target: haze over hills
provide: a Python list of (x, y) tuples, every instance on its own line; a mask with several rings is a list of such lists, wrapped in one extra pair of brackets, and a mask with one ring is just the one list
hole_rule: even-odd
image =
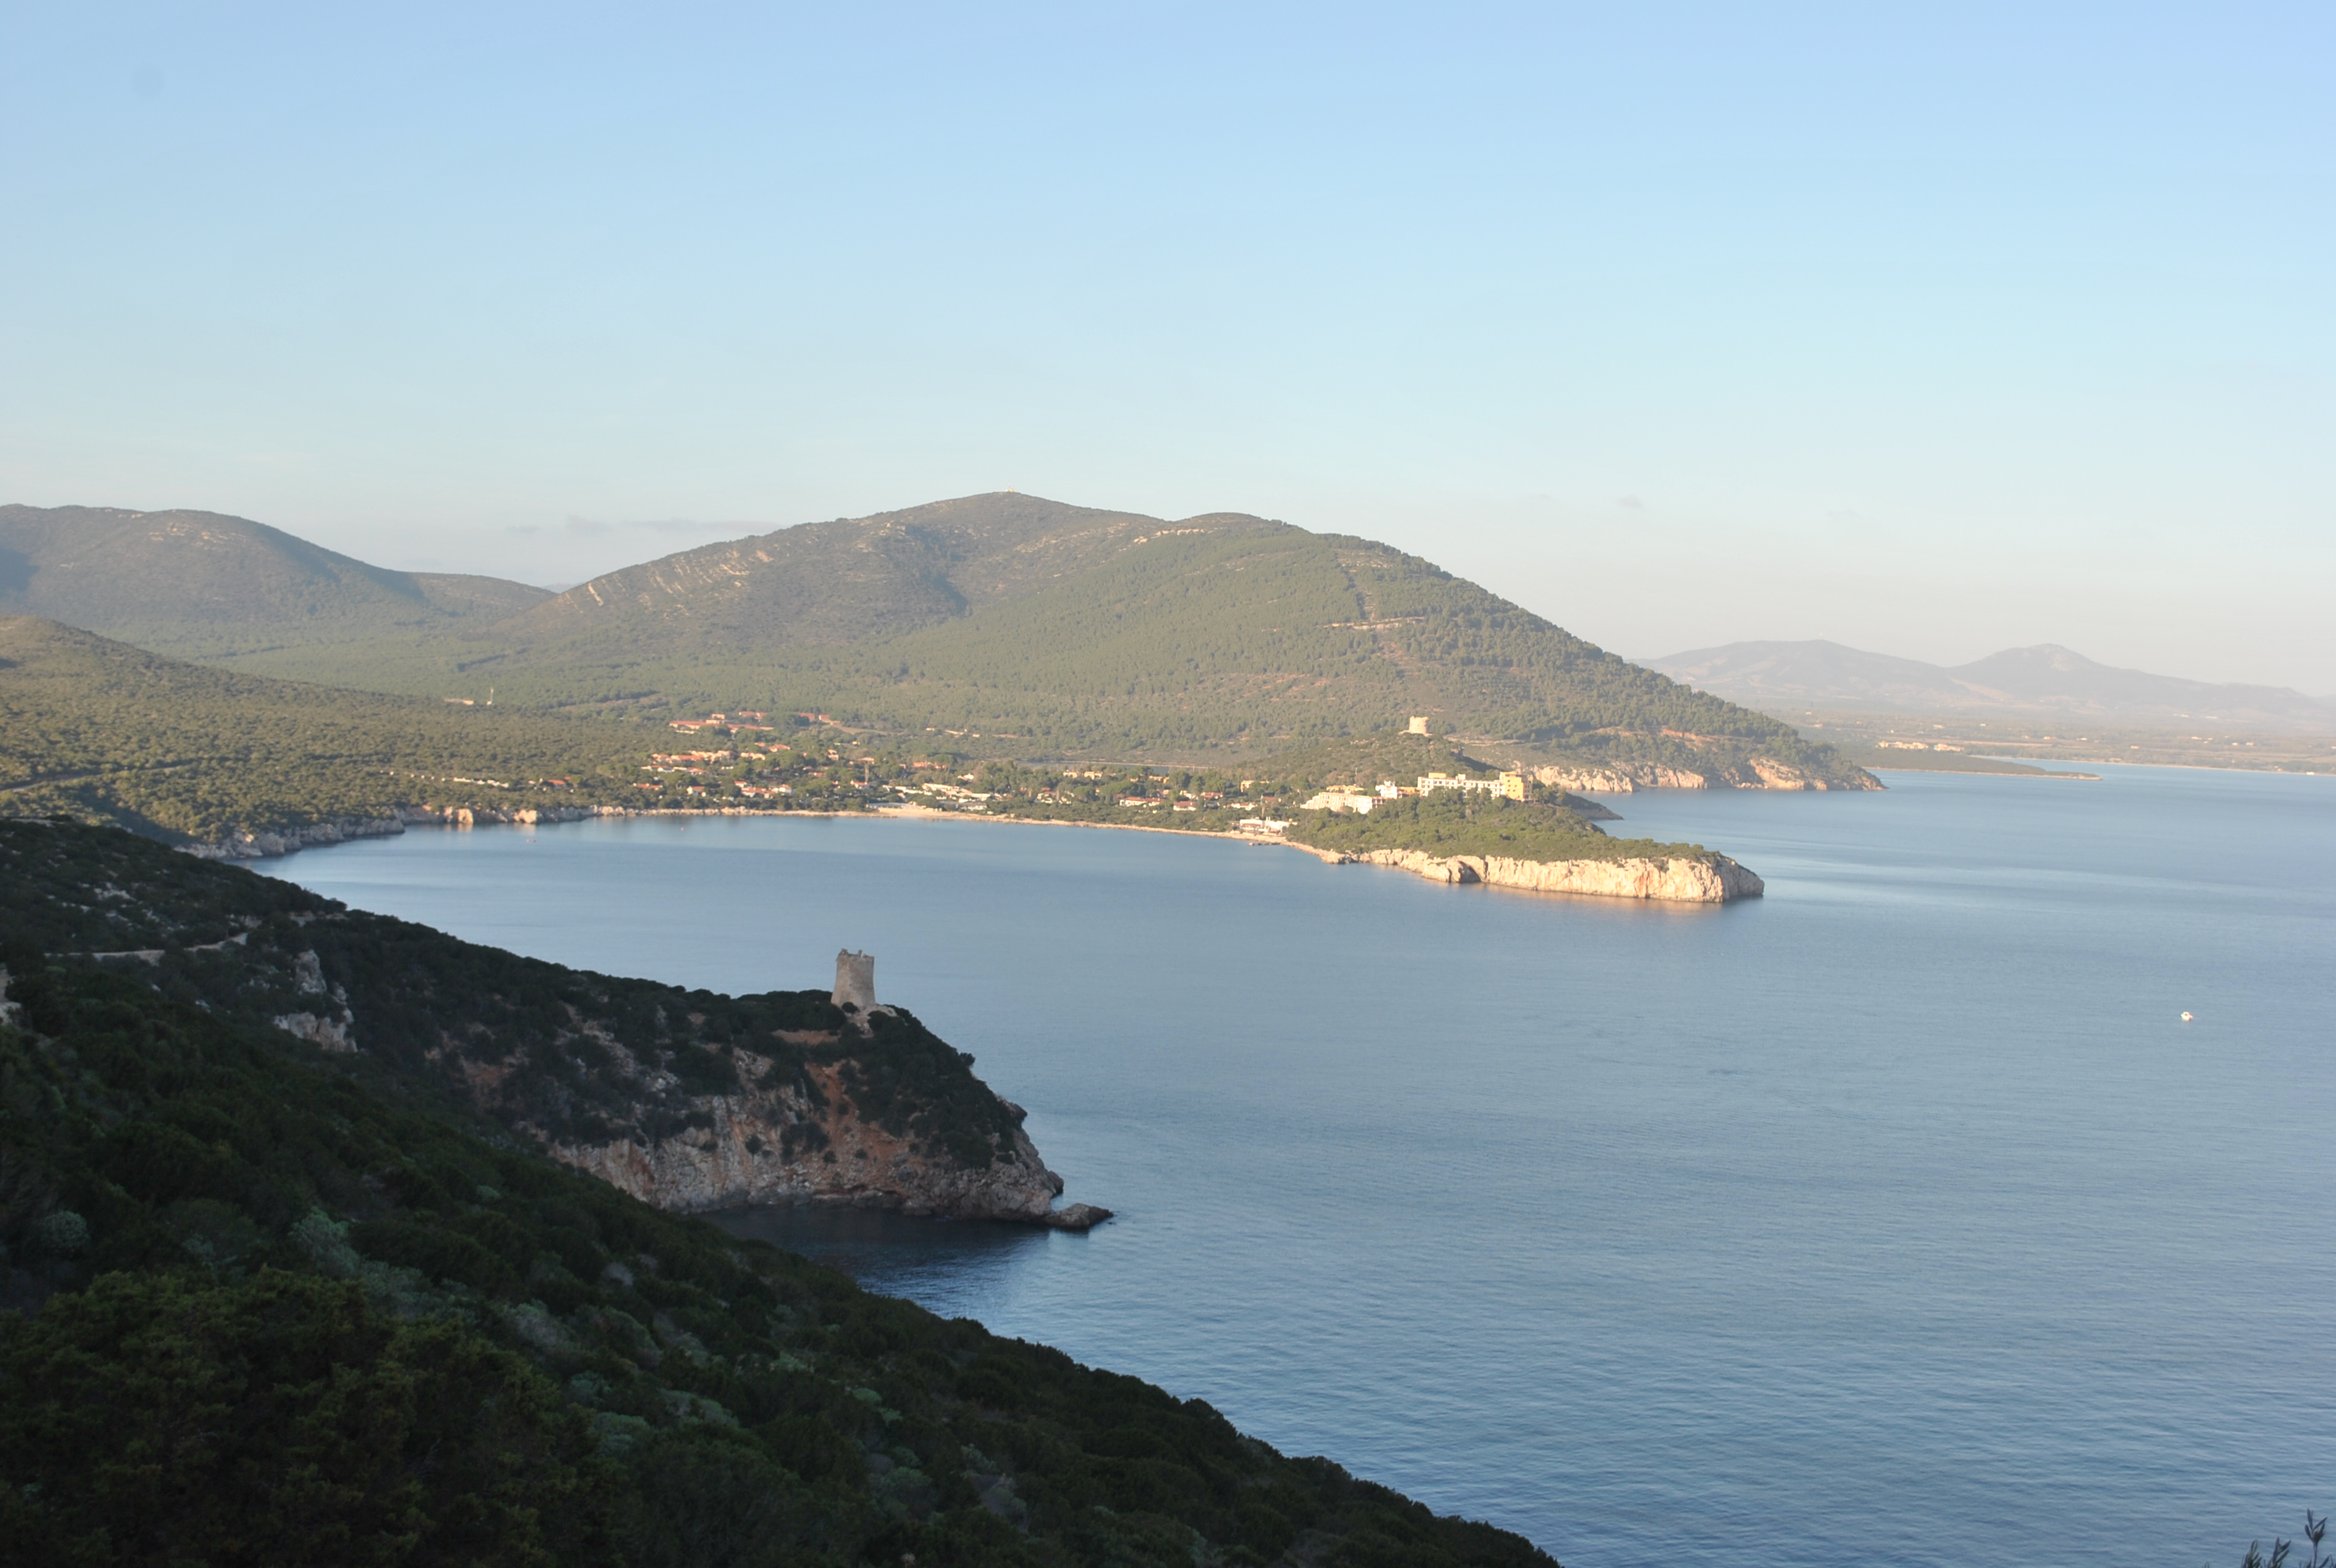
[[(674, 554), (523, 605), (503, 616), (446, 613), (414, 578), (414, 598), (430, 609), (389, 626), (348, 613), (349, 636), (336, 640), (254, 638), (246, 615), (213, 657), (250, 672), (431, 696), (485, 695), (546, 706), (810, 710), (876, 731), (982, 739), (1028, 753), (1263, 753), (1295, 740), (1375, 731), (1414, 713), (1429, 715), (1438, 731), (1499, 739), (1531, 755), (1745, 779), (1804, 776), (1858, 786), (1865, 776), (1790, 726), (1629, 664), (1485, 589), (1381, 544), (1231, 512), (1163, 521), (1002, 492), (863, 518), (803, 525)], [(156, 576), (158, 557), (184, 548), (167, 529), (119, 527), (84, 553), (122, 555), (131, 578)], [(371, 587), (377, 606), (399, 578), (318, 550), (317, 576)], [(59, 619), (121, 628), (130, 614), (89, 601)], [(249, 523), (244, 539), (290, 540)]]
[(2194, 681), (2103, 665), (2054, 644), (2009, 649), (1953, 667), (1855, 649), (1825, 640), (1741, 642), (1641, 661), (1647, 666), (1696, 687), (1765, 711), (1827, 710), (1942, 714), (1989, 713), (2136, 726), (2165, 726), (2210, 722), (2224, 728), (2308, 734), (2336, 733), (2336, 705), (2287, 688)]
[(550, 597), (549, 591), (492, 577), (401, 572), (373, 566), (249, 520), (199, 511), (141, 511), (84, 506), (45, 508), (0, 505), (0, 614), (37, 615), (180, 657), (219, 657), (270, 649), (426, 633), (500, 620)]

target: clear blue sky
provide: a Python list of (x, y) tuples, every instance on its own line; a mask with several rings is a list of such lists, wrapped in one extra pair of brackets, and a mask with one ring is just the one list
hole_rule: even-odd
[(1231, 508), (1388, 539), (1477, 579), (1611, 648), (1642, 657), (1747, 637), (1815, 637), (1951, 662), (2037, 640), (2169, 673), (2336, 689), (2335, 6), (2295, 5), (1060, 6), (601, 7), (30, 5), (0, 4), (0, 501), (215, 508), (257, 518), (384, 563), (565, 581), (713, 537), (1000, 487), (1170, 515)]

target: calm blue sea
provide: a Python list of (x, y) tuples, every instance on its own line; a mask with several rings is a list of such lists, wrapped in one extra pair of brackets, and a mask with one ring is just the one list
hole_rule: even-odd
[(1767, 879), (1766, 900), (1715, 911), (1450, 888), (1280, 850), (1162, 835), (974, 823), (652, 819), (408, 836), (301, 855), (268, 869), (351, 903), (569, 964), (735, 991), (827, 985), (840, 945), (875, 951), (879, 989), (971, 1052), (1080, 1199), (1123, 1215), (1085, 1238), (975, 1226), (764, 1214), (765, 1230), (891, 1290), (1200, 1398), (1286, 1451), (1321, 1453), (1426, 1501), (1523, 1531), (1574, 1568), (1705, 1559), (1747, 1564), (2234, 1563), (2246, 1544), (2336, 1498), (2336, 779), (2118, 767), (2099, 783), (1897, 774), (1880, 795), (1647, 793), (1612, 799), (1625, 831), (1723, 848)]

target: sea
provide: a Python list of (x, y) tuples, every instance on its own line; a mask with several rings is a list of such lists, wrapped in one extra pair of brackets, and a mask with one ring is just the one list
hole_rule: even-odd
[(2336, 777), (2107, 766), (2098, 781), (1891, 773), (1886, 794), (1650, 793), (1612, 797), (1615, 833), (1718, 848), (1766, 878), (1766, 897), (1718, 909), (1450, 887), (1394, 872), (1202, 837), (972, 821), (644, 817), (533, 828), (433, 830), (301, 854), (265, 868), (336, 899), (561, 963), (732, 992), (827, 986), (841, 947), (874, 952), (878, 990), (974, 1055), (1069, 1189), (1119, 1216), (1088, 1235), (781, 1208), (724, 1216), (899, 1295), (1210, 1402), (1247, 1432), (1453, 1511), (1523, 1532), (1567, 1564), (2230, 1564), (2336, 1495)]

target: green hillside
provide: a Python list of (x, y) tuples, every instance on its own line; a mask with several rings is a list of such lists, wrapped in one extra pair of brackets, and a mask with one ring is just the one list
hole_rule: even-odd
[(505, 619), (550, 597), (546, 590), (492, 578), (392, 571), (329, 550), (264, 524), (216, 513), (180, 510), (146, 512), (109, 508), (0, 506), (0, 613), (37, 615), (180, 657), (230, 657), (297, 647), (398, 638), (415, 641), (450, 629)]
[(343, 817), (381, 817), (419, 804), (540, 809), (618, 800), (638, 769), (646, 741), (635, 726), (258, 678), (171, 659), (34, 617), (0, 618), (0, 810), (21, 813), (64, 811), (176, 841), (216, 842), (234, 829), (277, 832)]
[[(1404, 714), (1427, 714), (1440, 729), (1604, 765), (1657, 762), (1704, 770), (1757, 754), (1842, 782), (1855, 771), (1777, 721), (1693, 691), (1597, 648), (1475, 585), (1382, 545), (1228, 513), (1171, 523), (1009, 495), (978, 497), (867, 520), (816, 524), (680, 555), (587, 584), (462, 642), (459, 679), (544, 706), (648, 698), (678, 708), (737, 705), (820, 712), (871, 730), (905, 735), (947, 731), (994, 749), (1044, 754), (1260, 754), (1301, 740), (1377, 730)], [(456, 678), (451, 651), (431, 682)]]
[(1134, 540), (1170, 525), (1137, 514), (1094, 510), (1008, 492), (937, 502), (871, 518), (808, 524), (692, 550), (603, 576), (536, 607), (497, 628), (497, 637), (534, 649), (573, 649), (630, 661), (687, 660), (754, 653), (782, 646), (849, 647), (880, 640), (1026, 595), (1111, 559)]
[[(1408, 715), (1426, 714), (1439, 731), (1535, 760), (1749, 778), (1756, 757), (1838, 787), (1869, 782), (1836, 753), (1772, 718), (1702, 694), (1604, 652), (1486, 589), (1381, 544), (1228, 512), (1169, 522), (1007, 492), (777, 531), (632, 567), (504, 615), (483, 589), (458, 616), (452, 589), (413, 588), (429, 604), (402, 619), (326, 601), (282, 612), (297, 629), (269, 642), (217, 631), (200, 655), (255, 673), (424, 696), (488, 696), (541, 707), (635, 708), (660, 716), (732, 707), (832, 715), (841, 724), (906, 745), (945, 732), (973, 755), (1184, 757), (1254, 756), (1296, 744), (1379, 730)], [(145, 577), (164, 535), (142, 523), (109, 535)], [(194, 637), (178, 622), (132, 640)], [(360, 578), (336, 565), (352, 596)]]
[(1466, 799), (1450, 792), (1381, 802), (1367, 815), (1320, 811), (1301, 812), (1286, 836), (1312, 847), (1358, 855), (1379, 850), (1416, 851), (1438, 857), (1477, 855), (1539, 862), (1642, 860), (1708, 862), (1717, 858), (1700, 844), (1611, 838), (1560, 802)]
[[(320, 1051), (273, 1028), (166, 995), (181, 944), (228, 923), (330, 913), (324, 900), (102, 830), (0, 823), (0, 1558), (28, 1563), (472, 1564), (769, 1568), (919, 1563), (964, 1568), (1232, 1568), (1243, 1564), (1525, 1568), (1551, 1560), (1516, 1534), (1443, 1516), (1321, 1459), (1292, 1459), (1239, 1432), (1210, 1406), (880, 1295), (795, 1255), (655, 1210), (545, 1157), (386, 1059)], [(86, 920), (130, 892), (124, 918), (171, 948), (157, 969), (55, 957), (87, 941)], [(475, 949), (463, 973), (423, 975), (448, 998), (472, 983), (523, 994), (540, 983), (509, 956)]]

